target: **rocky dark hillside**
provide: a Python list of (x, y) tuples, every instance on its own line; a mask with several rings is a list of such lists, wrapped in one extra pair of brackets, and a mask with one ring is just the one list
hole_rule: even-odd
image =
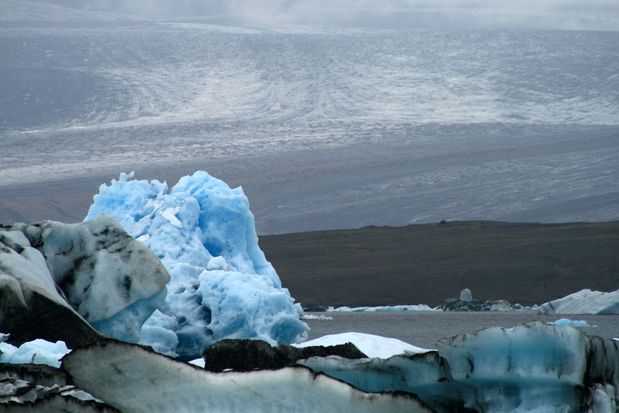
[(368, 227), (355, 230), (322, 231), (261, 237), (260, 244), (270, 261), (275, 265), (284, 286), (289, 288), (292, 295), (306, 307), (326, 305), (388, 305), (422, 303), (437, 305), (447, 298), (456, 296), (462, 288), (470, 288), (477, 299), (503, 299), (524, 304), (541, 303), (586, 288), (606, 291), (619, 289), (619, 222), (550, 224), (532, 224), (479, 221), (463, 221), (396, 227)]

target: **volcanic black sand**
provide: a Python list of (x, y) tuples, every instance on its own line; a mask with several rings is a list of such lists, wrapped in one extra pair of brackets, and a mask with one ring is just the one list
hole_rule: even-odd
[(423, 303), (435, 306), (448, 297), (456, 297), (462, 288), (471, 288), (475, 299), (503, 299), (524, 304), (541, 303), (586, 288), (607, 291), (619, 289), (619, 221), (599, 223), (537, 224), (480, 221), (462, 221), (399, 227), (368, 227), (360, 229), (311, 232), (260, 237), (260, 244), (267, 257), (275, 266), (283, 284), (304, 307), (335, 305), (390, 305)]

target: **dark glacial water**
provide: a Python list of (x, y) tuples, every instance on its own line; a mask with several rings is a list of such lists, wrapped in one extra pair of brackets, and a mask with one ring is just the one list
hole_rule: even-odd
[(310, 314), (331, 316), (333, 320), (305, 320), (311, 328), (310, 339), (316, 338), (324, 335), (352, 331), (361, 332), (396, 338), (420, 347), (434, 348), (439, 339), (456, 335), (475, 331), (489, 326), (512, 327), (518, 324), (537, 320), (549, 322), (562, 318), (569, 318), (573, 320), (586, 320), (591, 327), (579, 329), (589, 335), (596, 335), (606, 338), (619, 337), (619, 316), (609, 315), (538, 315), (533, 313), (473, 312), (433, 312), (399, 313), (348, 313), (332, 312), (330, 313), (306, 313)]

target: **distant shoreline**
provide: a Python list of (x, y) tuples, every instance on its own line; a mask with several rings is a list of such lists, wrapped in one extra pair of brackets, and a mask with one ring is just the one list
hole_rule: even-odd
[(539, 304), (585, 288), (606, 291), (619, 289), (619, 222), (543, 224), (484, 221), (454, 221), (441, 224), (424, 224), (401, 227), (369, 227), (352, 230), (334, 230), (267, 236), (260, 237), (260, 246), (277, 270), (283, 285), (289, 289), (293, 297), (305, 307), (329, 306), (363, 306), (417, 304), (437, 305), (449, 297), (456, 297), (461, 289), (470, 288), (477, 299), (503, 299), (522, 304)]

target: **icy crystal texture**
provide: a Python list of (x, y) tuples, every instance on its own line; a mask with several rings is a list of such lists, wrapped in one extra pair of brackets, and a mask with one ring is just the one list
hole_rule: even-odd
[(193, 175), (184, 177), (171, 189), (164, 183), (154, 180), (133, 180), (131, 175), (123, 174), (109, 185), (102, 185), (86, 218), (87, 221), (106, 213), (117, 218), (129, 234), (145, 243), (161, 260), (171, 275), (165, 304), (144, 324), (140, 342), (166, 354), (177, 354), (184, 358), (194, 358), (213, 342), (225, 338), (258, 338), (274, 343), (292, 343), (304, 339), (308, 328), (300, 319), (302, 309), (282, 286), (277, 274), (260, 249), (248, 201), (241, 188), (231, 189), (228, 185), (200, 170)]

